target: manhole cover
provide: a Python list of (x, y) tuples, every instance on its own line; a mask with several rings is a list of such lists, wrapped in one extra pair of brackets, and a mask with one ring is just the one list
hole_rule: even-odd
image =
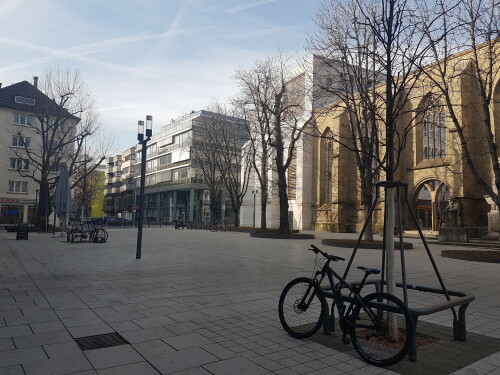
[(76, 338), (75, 341), (82, 351), (91, 350), (130, 344), (122, 336), (115, 332), (114, 333), (110, 333), (91, 336)]

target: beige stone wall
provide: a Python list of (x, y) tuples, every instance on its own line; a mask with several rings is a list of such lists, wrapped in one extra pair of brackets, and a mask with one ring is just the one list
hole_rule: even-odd
[[(411, 125), (406, 147), (402, 153), (399, 167), (395, 174), (395, 178), (409, 183), (408, 198), (416, 212), (417, 195), (423, 185), (437, 179), (449, 188), (450, 196), (455, 197), (461, 205), (462, 226), (486, 226), (489, 208), (483, 197), (484, 191), (474, 179), (461, 155), (460, 141), (450, 116), (446, 112), (446, 157), (423, 160), (423, 136), (421, 108), (429, 98), (436, 98), (438, 93), (432, 82), (421, 77), (416, 89), (412, 93), (412, 97), (397, 125), (400, 131)], [(452, 88), (452, 102), (455, 106), (460, 122), (465, 126), (465, 133), (470, 143), (470, 152), (480, 174), (488, 180), (492, 180), (492, 171), (487, 148), (484, 137), (486, 131), (479, 125), (484, 118), (484, 114), (478, 99), (478, 89), (469, 74), (466, 55), (460, 55), (459, 65), (462, 74), (454, 74), (449, 83)], [(321, 211), (321, 206), (326, 203), (318, 201), (318, 221), (316, 228), (342, 232), (341, 223), (350, 222), (357, 209), (357, 230), (361, 229), (364, 219), (364, 213), (359, 204), (357, 173), (352, 152), (340, 147), (335, 169), (333, 184), (332, 202)], [(342, 129), (348, 129), (347, 119), (334, 107), (323, 107), (318, 113), (317, 123), (320, 134), (329, 127), (342, 133)], [(497, 77), (494, 101), (491, 106), (491, 115), (494, 120), (495, 133), (500, 133), (500, 77)], [(383, 225), (383, 199), (374, 214), (374, 232), (379, 231)], [(438, 208), (437, 203), (433, 202), (433, 230), (439, 229)], [(409, 212), (405, 210), (403, 223), (408, 228), (414, 228)], [(318, 177), (317, 196), (321, 198), (321, 192), (325, 183)], [(431, 193), (433, 199), (437, 199), (438, 190)], [(500, 146), (500, 137), (496, 138), (497, 145)], [(319, 140), (316, 148), (319, 149)]]

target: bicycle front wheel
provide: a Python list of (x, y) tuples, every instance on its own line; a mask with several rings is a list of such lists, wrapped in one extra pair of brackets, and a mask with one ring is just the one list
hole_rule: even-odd
[(374, 293), (362, 298), (362, 303), (357, 304), (354, 308), (352, 315), (350, 326), (350, 332), (351, 341), (355, 349), (362, 358), (367, 362), (373, 365), (380, 366), (386, 366), (394, 364), (402, 360), (408, 352), (413, 335), (413, 328), (411, 315), (402, 301), (398, 298), (390, 294), (384, 293)]
[(322, 324), (324, 319), (326, 308), (326, 301), (320, 289), (314, 285), (311, 279), (303, 277), (292, 280), (284, 289), (280, 297), (279, 304), (279, 315), (280, 321), (283, 327), (292, 337), (299, 338), (306, 338), (311, 336), (318, 331)]

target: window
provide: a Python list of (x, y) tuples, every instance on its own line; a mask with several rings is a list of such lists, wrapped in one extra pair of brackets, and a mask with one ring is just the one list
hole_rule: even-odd
[(173, 171), (173, 178), (174, 182), (176, 180), (184, 179), (188, 177), (188, 168), (181, 168)]
[(423, 148), (423, 153), (422, 155), (424, 160), (428, 159), (441, 158), (446, 156), (446, 117), (444, 112), (441, 108), (437, 110), (429, 112), (424, 115), (422, 126)]
[(166, 154), (168, 155), (161, 156), (159, 159), (159, 165), (161, 165), (170, 164), (172, 161), (172, 154)]
[(12, 137), (12, 141), (11, 146), (14, 147), (23, 147), (29, 148), (30, 146), (30, 137), (25, 137), (18, 135), (13, 135)]
[(173, 143), (178, 144), (180, 144), (190, 139), (191, 137), (191, 133), (190, 131), (175, 135), (173, 138)]
[(9, 181), (9, 189), (8, 191), (12, 193), (27, 193), (27, 187), (28, 183), (24, 181)]
[(33, 125), (34, 121), (34, 118), (31, 116), (23, 114), (14, 114), (14, 116), (13, 123), (16, 125), (23, 125), (28, 126)]
[(28, 170), (28, 160), (24, 159), (16, 158), (10, 158), (10, 169), (21, 170)]
[(15, 96), (15, 102), (17, 103), (31, 105), (35, 105), (35, 99), (21, 96)]

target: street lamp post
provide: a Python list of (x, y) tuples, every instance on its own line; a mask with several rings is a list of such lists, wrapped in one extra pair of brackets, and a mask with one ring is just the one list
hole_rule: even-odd
[(36, 189), (35, 192), (36, 192), (35, 201), (35, 212), (34, 216), (35, 218), (34, 223), (38, 228), (38, 199), (39, 189)]
[(146, 124), (145, 135), (144, 132), (144, 121), (138, 121), (138, 140), (142, 147), (141, 154), (141, 170), (140, 185), (138, 221), (138, 231), (137, 242), (136, 259), (141, 259), (142, 236), (143, 226), (144, 199), (145, 187), (146, 154), (147, 146), (147, 142), (151, 139), (152, 133), (152, 116), (148, 115), (146, 118)]
[(258, 190), (252, 190), (253, 198), (253, 228), (255, 228), (256, 216), (256, 196), (258, 192)]

